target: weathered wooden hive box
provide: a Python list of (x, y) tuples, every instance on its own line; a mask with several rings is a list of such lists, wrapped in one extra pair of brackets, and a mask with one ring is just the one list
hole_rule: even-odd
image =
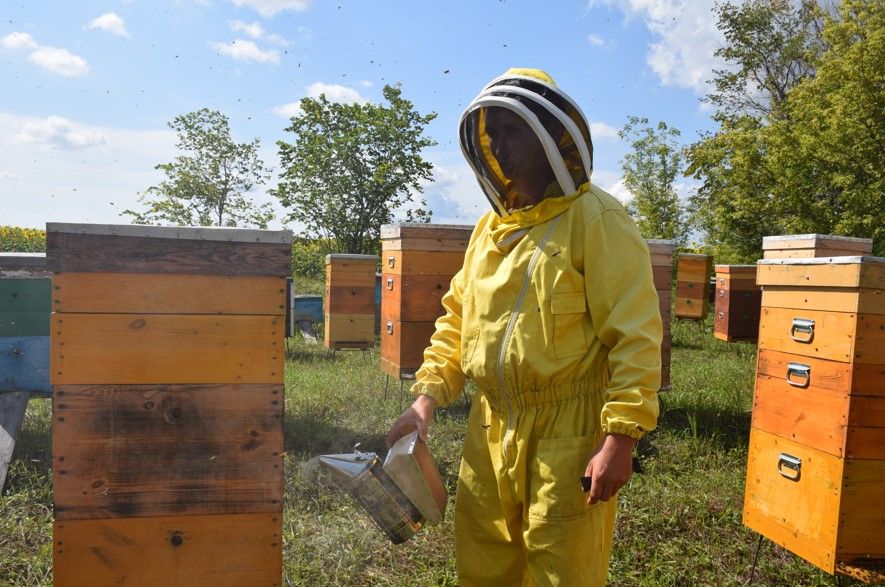
[(464, 225), (442, 225), (411, 223), (395, 224), (381, 227), (382, 248), (381, 305), (381, 366), (383, 371), (397, 378), (411, 377), (423, 361), (423, 353), (435, 328), (435, 320), (443, 314), (441, 299), (449, 289), (452, 277), (460, 270), (473, 227)]
[(709, 302), (710, 279), (712, 270), (712, 256), (708, 255), (682, 253), (678, 258), (675, 310), (676, 317), (704, 320), (708, 314)]
[(359, 349), (371, 348), (374, 344), (375, 336), (375, 275), (379, 260), (378, 255), (332, 254), (325, 257), (326, 277), (326, 300), (324, 320), (325, 336), (325, 348), (336, 349), (354, 348)]
[(651, 260), (655, 287), (659, 300), (659, 307), (663, 324), (662, 355), (661, 390), (667, 390), (671, 388), (670, 375), (671, 353), (671, 313), (673, 254), (675, 250), (675, 242), (671, 240), (647, 239)]
[(885, 508), (882, 501), (885, 496), (885, 258), (863, 257), (760, 260), (756, 279), (763, 289), (756, 379), (743, 518), (746, 525), (828, 572), (848, 574), (868, 580), (885, 580)]
[(715, 274), (714, 337), (728, 342), (739, 341), (757, 341), (761, 306), (761, 289), (756, 283), (757, 266), (753, 265), (715, 265)]
[(802, 258), (839, 256), (854, 256), (869, 255), (872, 251), (872, 239), (831, 235), (811, 234), (804, 234), (800, 235), (783, 235), (763, 237), (763, 259)]
[(280, 585), (282, 568), (283, 436), (283, 387), (286, 281), (290, 271), (291, 232), (213, 228), (47, 224), (47, 264), (52, 271), (51, 368), (53, 395), (54, 576), (56, 585)]
[(50, 393), (49, 372), (49, 325), (51, 309), (51, 274), (46, 268), (45, 253), (14, 253), (0, 252), (0, 392), (24, 392), (45, 395)]

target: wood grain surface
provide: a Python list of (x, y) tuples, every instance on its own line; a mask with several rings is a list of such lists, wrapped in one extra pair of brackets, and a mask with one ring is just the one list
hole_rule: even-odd
[(260, 243), (178, 239), (47, 232), (47, 268), (55, 272), (99, 272), (239, 275), (288, 277), (291, 273), (291, 245), (283, 243)]
[(56, 385), (53, 400), (53, 485), (56, 520), (116, 517), (134, 517), (282, 511), (282, 449), (283, 385), (162, 385), (116, 386)]

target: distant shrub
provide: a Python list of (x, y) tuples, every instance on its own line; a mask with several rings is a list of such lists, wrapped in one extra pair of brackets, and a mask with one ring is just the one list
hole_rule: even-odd
[(46, 248), (46, 240), (45, 231), (40, 229), (23, 228), (8, 226), (0, 226), (0, 251), (11, 252), (45, 252)]
[(325, 280), (325, 263), (324, 259), (327, 252), (325, 244), (319, 241), (296, 238), (292, 246), (292, 272), (293, 276), (308, 278), (316, 280)]

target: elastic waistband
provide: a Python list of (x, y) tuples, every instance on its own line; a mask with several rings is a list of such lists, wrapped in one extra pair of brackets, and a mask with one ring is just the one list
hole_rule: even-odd
[[(582, 397), (604, 393), (606, 382), (589, 377), (577, 381), (567, 382), (544, 388), (526, 389), (510, 393), (508, 397), (512, 408), (518, 410), (525, 408), (559, 403)], [(507, 412), (507, 404), (501, 394), (500, 390), (492, 390), (481, 388), (479, 390), (486, 398), (491, 409), (495, 412)]]

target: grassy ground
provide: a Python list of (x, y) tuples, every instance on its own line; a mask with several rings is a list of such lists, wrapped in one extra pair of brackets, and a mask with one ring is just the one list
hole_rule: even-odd
[[(644, 471), (623, 491), (609, 584), (621, 586), (748, 585), (757, 536), (740, 523), (755, 357), (755, 345), (716, 341), (709, 320), (705, 324), (678, 320), (673, 326), (673, 389), (663, 396), (665, 410), (659, 429), (640, 445)], [(383, 438), (392, 420), (409, 401), (396, 381), (386, 382), (378, 367), (378, 351), (331, 353), (292, 339), (286, 371), (286, 497), (284, 523), (284, 572), (287, 586), (339, 586), (388, 585), (393, 586), (456, 585), (451, 515), (439, 526), (427, 528), (406, 544), (392, 547), (345, 494), (322, 487), (301, 465), (313, 455), (351, 451), (357, 442), (362, 450), (383, 452)], [(4, 494), (0, 499), (0, 585), (51, 585), (51, 511), (50, 408), (47, 400), (32, 400)], [(834, 585), (833, 579), (786, 551), (764, 540), (752, 586)], [(468, 387), (466, 399), (439, 413), (430, 446), (450, 491), (454, 494), (460, 447), (471, 391)]]

